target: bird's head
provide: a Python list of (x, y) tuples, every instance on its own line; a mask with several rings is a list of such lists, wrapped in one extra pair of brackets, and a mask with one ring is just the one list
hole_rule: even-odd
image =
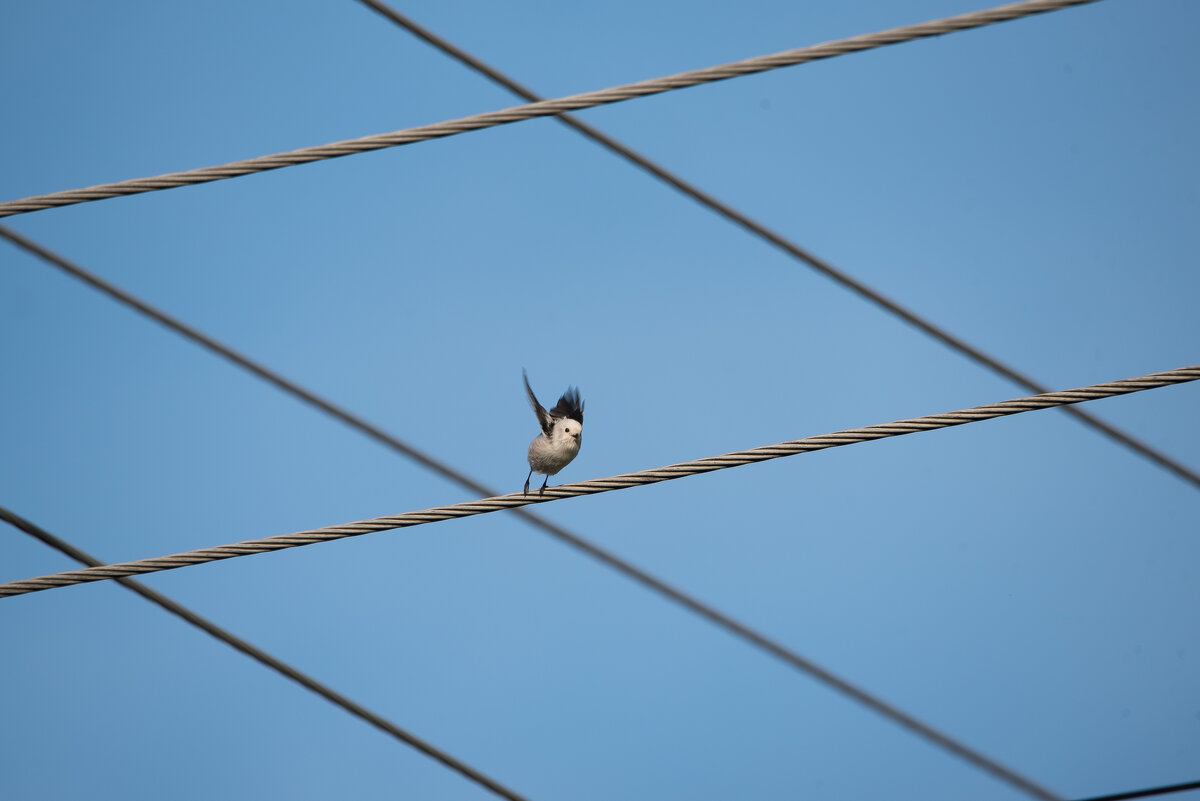
[(567, 418), (557, 421), (556, 426), (556, 430), (566, 437), (570, 437), (577, 442), (581, 441), (582, 424), (574, 419)]

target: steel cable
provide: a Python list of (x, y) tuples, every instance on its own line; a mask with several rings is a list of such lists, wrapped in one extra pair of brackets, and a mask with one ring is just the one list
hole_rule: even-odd
[(942, 19), (753, 58), (616, 87), (479, 114), (453, 120), (203, 168), (64, 191), (0, 203), (0, 217), (116, 197), (199, 184), (360, 153), (415, 143), (540, 117), (546, 117), (738, 77), (988, 25), (1093, 2), (1098, 0), (1029, 0)]
[[(558, 540), (592, 557), (652, 591), (680, 605), (754, 647), (758, 648), (887, 718), (894, 723), (1033, 797), (1052, 800), (1055, 796), (1026, 778), (865, 691), (746, 625), (728, 616), (657, 577), (609, 552), (588, 540), (525, 509), (517, 508), (514, 513)], [(0, 225), (0, 235), (74, 277), (238, 366), (256, 375), (285, 392), (323, 411), (373, 439), (412, 459), (459, 485), (485, 496), (496, 495), (494, 491), (325, 399), (314, 394), (208, 336), (190, 327), (60, 256)]]
[(508, 494), (428, 509), (191, 551), (161, 557), (71, 571), (0, 584), (0, 597), (9, 597), (83, 583), (158, 572), (232, 558), (308, 545), (376, 532), (433, 523), (580, 496), (632, 488), (820, 450), (961, 425), (1043, 409), (1121, 395), (1193, 381), (1200, 379), (1200, 364), (1118, 381), (1015, 399), (966, 409), (852, 429), (606, 478), (587, 480), (545, 489), (544, 494)]
[[(468, 779), (511, 801), (527, 801), (523, 797), (381, 716), (354, 702), (315, 679), (233, 634), (168, 597), (131, 578), (116, 578), (118, 583), (218, 640), (228, 645), (391, 736), (439, 762)], [(0, 506), (0, 519), (77, 561), (92, 566), (103, 566), (103, 562), (5, 508)]]
[(1077, 801), (1130, 801), (1134, 799), (1138, 799), (1171, 794), (1196, 790), (1200, 790), (1200, 780), (1178, 784), (1117, 793), (1113, 794), (1086, 798)]
[[(671, 186), (680, 192), (890, 313), (894, 315), (968, 358), (1034, 393), (1048, 393), (1049, 388), (929, 321), (801, 247), (765, 225), (712, 196), (640, 153), (569, 114), (561, 114), (556, 119)], [(531, 103), (541, 102), (543, 98), (519, 83), (378, 0), (355, 0), (446, 54)], [(1200, 489), (1200, 473), (1087, 412), (1073, 407), (1065, 407), (1063, 411), (1097, 431), (1150, 460)]]

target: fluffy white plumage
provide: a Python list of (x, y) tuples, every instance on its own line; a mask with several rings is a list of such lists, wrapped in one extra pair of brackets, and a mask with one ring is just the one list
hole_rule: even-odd
[(542, 431), (530, 444), (527, 455), (530, 468), (524, 487), (524, 493), (528, 493), (530, 479), (534, 472), (547, 476), (538, 494), (544, 493), (549, 477), (556, 474), (568, 465), (577, 455), (581, 447), (583, 415), (583, 403), (576, 388), (571, 387), (562, 395), (554, 408), (548, 411), (539, 403), (528, 382), (527, 375), (523, 374), (525, 389)]

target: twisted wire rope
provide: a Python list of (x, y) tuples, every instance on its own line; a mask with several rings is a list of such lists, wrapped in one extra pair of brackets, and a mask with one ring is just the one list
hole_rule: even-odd
[(410, 527), (575, 497), (620, 490), (831, 448), (950, 427), (1049, 408), (1139, 392), (1200, 379), (1200, 364), (1118, 381), (1026, 397), (960, 410), (830, 433), (612, 477), (582, 481), (545, 489), (544, 494), (514, 493), (428, 509), (202, 549), (160, 557), (70, 571), (0, 584), (0, 597), (8, 597), (89, 582), (150, 573), (335, 540), (375, 532)]
[[(122, 577), (113, 579), (123, 586), (204, 632), (364, 721), (498, 795), (511, 801), (527, 801), (524, 797), (381, 716), (353, 701), (312, 677), (253, 645), (168, 597), (131, 578)], [(4, 507), (0, 507), (0, 519), (78, 562), (93, 566), (101, 566), (105, 563)]]
[(307, 163), (420, 142), (517, 122), (600, 106), (843, 55), (984, 26), (1093, 2), (1098, 0), (1028, 0), (951, 17), (815, 45), (582, 94), (528, 104), (447, 121), (197, 169), (70, 190), (0, 203), (0, 217), (105, 199), (210, 182)]
[[(855, 685), (774, 640), (579, 535), (521, 508), (512, 511), (530, 524), (726, 631), (740, 640), (767, 653), (886, 718), (902, 728), (1036, 799), (1056, 799), (1053, 794), (1012, 770)], [(243, 368), (289, 394), (321, 410), (380, 443), (408, 457), (457, 484), (487, 497), (498, 493), (449, 466), (237, 352), (23, 236), (0, 225), (0, 236), (87, 284), (236, 365)]]
[[(590, 139), (674, 188), (681, 193), (848, 289), (961, 354), (1031, 392), (1044, 394), (1049, 388), (933, 323), (805, 249), (758, 221), (713, 196), (625, 144), (567, 113), (556, 116), (557, 121)], [(503, 73), (422, 26), (379, 0), (356, 0), (425, 42), (531, 103), (541, 102), (544, 98)], [(1063, 411), (1102, 434), (1164, 468), (1200, 489), (1200, 473), (1086, 411), (1073, 407), (1065, 407)]]

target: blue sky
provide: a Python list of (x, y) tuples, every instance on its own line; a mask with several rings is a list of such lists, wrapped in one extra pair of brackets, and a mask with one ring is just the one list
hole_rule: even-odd
[[(5, 224), (491, 486), (519, 490), (536, 425), (519, 384), (523, 366), (545, 404), (577, 384), (588, 406), (583, 452), (555, 481), (582, 480), (1026, 394), (548, 119), (255, 176), (7, 218)], [(1200, 492), (1058, 412), (1042, 412), (539, 507), (538, 511), (1069, 799), (1200, 778)], [(581, 117), (962, 338), (1056, 389), (1200, 363), (1200, 227), (1200, 68), (1193, 41), (1200, 9), (1186, 0), (1106, 0), (1081, 8), (592, 110)], [(531, 798), (1017, 798), (1024, 796), (504, 513), (163, 573), (145, 582)], [(469, 500), (469, 494), (0, 241), (0, 364), (4, 371), (0, 503), (107, 561), (129, 560)], [(514, 106), (513, 97), (354, 2), (216, 3), (10, 3), (0, 30), (0, 84), (6, 96), (0, 200), (226, 162)], [(0, 791), (7, 798), (491, 798), (489, 793), (112, 584), (96, 584), (1, 600)], [(398, 9), (548, 97), (582, 92), (983, 8), (951, 1), (410, 3)], [(1091, 404), (1088, 410), (1200, 470), (1200, 386), (1189, 384)], [(0, 534), (0, 581), (72, 569), (74, 563), (7, 526)]]

